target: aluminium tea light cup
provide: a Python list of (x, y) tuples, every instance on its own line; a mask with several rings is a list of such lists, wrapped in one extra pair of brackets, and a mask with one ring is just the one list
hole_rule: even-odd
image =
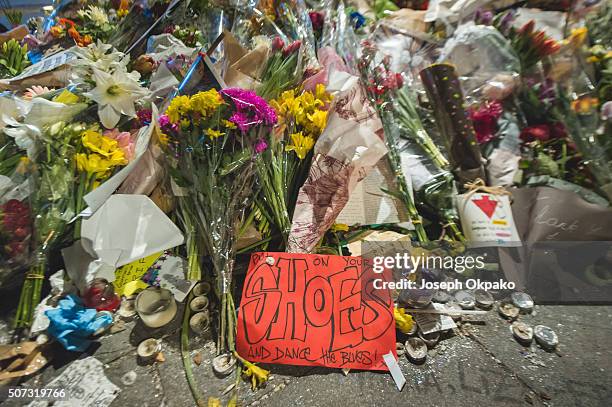
[(482, 290), (476, 290), (474, 293), (475, 301), (477, 306), (482, 309), (491, 309), (495, 301), (493, 297), (488, 291)]
[(471, 292), (463, 290), (459, 290), (461, 291), (457, 291), (454, 295), (455, 299), (462, 309), (473, 309), (475, 306), (475, 297)]
[(499, 304), (498, 311), (500, 315), (506, 319), (510, 320), (514, 320), (519, 317), (520, 310), (513, 304), (509, 302), (503, 302)]
[(206, 295), (210, 292), (212, 288), (210, 283), (203, 281), (198, 283), (194, 286), (192, 290), (192, 294), (196, 297)]
[(557, 334), (550, 328), (546, 326), (542, 325), (536, 325), (533, 330), (536, 341), (544, 350), (550, 351), (555, 349), (559, 342)]
[(149, 363), (153, 361), (161, 351), (161, 342), (154, 338), (149, 338), (142, 341), (138, 344), (137, 351), (138, 356), (142, 362)]
[(230, 353), (227, 353), (216, 356), (212, 361), (212, 365), (213, 371), (217, 374), (221, 376), (227, 376), (232, 373), (235, 367), (236, 363), (236, 358)]
[(201, 312), (208, 311), (209, 302), (208, 297), (207, 297), (203, 295), (195, 297), (190, 301), (189, 305), (190, 309), (194, 312)]
[(415, 364), (419, 364), (424, 362), (427, 356), (428, 348), (426, 344), (422, 339), (415, 337), (407, 340), (405, 344), (405, 353), (408, 359)]
[(175, 317), (177, 310), (176, 302), (173, 293), (167, 289), (156, 287), (150, 287), (140, 292), (137, 297), (135, 303), (136, 310), (143, 323), (150, 328), (159, 328), (169, 323)]
[(194, 314), (190, 317), (189, 324), (190, 327), (194, 333), (201, 334), (208, 332), (210, 329), (210, 318), (208, 312), (199, 312)]
[(533, 339), (534, 329), (526, 323), (518, 321), (512, 323), (510, 328), (513, 335), (518, 342), (523, 345), (526, 346), (530, 345)]
[(511, 294), (510, 298), (512, 302), (515, 306), (519, 308), (520, 312), (527, 314), (532, 312), (534, 307), (534, 302), (531, 296), (526, 293), (522, 292), (515, 292)]

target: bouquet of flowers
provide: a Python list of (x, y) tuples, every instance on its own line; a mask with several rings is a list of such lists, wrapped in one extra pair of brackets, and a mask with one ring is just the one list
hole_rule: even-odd
[(331, 95), (326, 92), (324, 84), (317, 84), (314, 92), (294, 89), (283, 92), (279, 98), (270, 102), (278, 117), (278, 124), (271, 139), (269, 148), (257, 157), (257, 174), (262, 187), (261, 194), (263, 199), (258, 202), (257, 208), (271, 225), (280, 233), (282, 240), (282, 246), (286, 247), (294, 208), (299, 189), (302, 185), (308, 173), (312, 159), (312, 148), (325, 127), (327, 122), (327, 110), (332, 99)]
[(205, 253), (210, 256), (216, 283), (215, 291), (221, 302), (217, 346), (219, 353), (225, 349), (234, 350), (236, 314), (232, 294), (232, 275), (237, 229), (241, 223), (245, 208), (249, 207), (253, 198), (257, 156), (268, 148), (271, 129), (277, 122), (277, 115), (267, 102), (252, 91), (235, 88), (230, 88), (219, 91), (212, 89), (189, 96), (177, 96), (170, 103), (165, 114), (160, 117), (161, 129), (169, 136), (168, 149), (175, 158), (170, 169), (172, 181), (185, 192), (178, 197), (179, 217), (187, 237), (188, 265), (188, 278), (197, 280), (201, 278), (199, 255)]
[[(415, 97), (406, 86), (402, 75), (391, 70), (391, 58), (388, 54), (381, 56), (376, 46), (371, 41), (365, 41), (363, 54), (358, 64), (363, 79), (367, 84), (368, 93), (373, 102), (379, 109), (385, 128), (385, 136), (390, 153), (389, 158), (396, 173), (402, 173), (402, 164), (400, 154), (401, 139), (405, 139), (408, 145), (401, 148), (420, 152), (433, 167), (434, 175), (423, 185), (418, 185), (417, 189), (419, 193), (416, 197), (421, 205), (433, 212), (438, 213), (444, 225), (448, 227), (451, 238), (455, 240), (464, 240), (458, 226), (458, 217), (452, 199), (454, 190), (452, 174), (448, 171), (449, 163), (427, 132), (421, 120), (417, 107)], [(428, 239), (417, 211), (416, 202), (409, 195), (402, 192), (401, 196), (415, 226), (419, 241), (424, 242)], [(400, 180), (400, 193), (404, 188), (408, 192), (409, 185), (402, 186), (401, 176), (397, 176)]]
[(32, 230), (32, 219), (29, 200), (31, 179), (30, 175), (31, 169), (30, 161), (26, 155), (22, 153), (12, 140), (1, 133), (0, 138), (4, 144), (0, 151), (0, 287), (10, 283), (14, 280), (14, 273), (28, 264), (30, 249), (30, 238)]
[(302, 76), (303, 69), (301, 47), (301, 41), (297, 40), (286, 46), (281, 37), (275, 37), (272, 41), (272, 54), (267, 61), (261, 77), (261, 84), (257, 89), (257, 94), (267, 100), (276, 99), (284, 91), (297, 86)]

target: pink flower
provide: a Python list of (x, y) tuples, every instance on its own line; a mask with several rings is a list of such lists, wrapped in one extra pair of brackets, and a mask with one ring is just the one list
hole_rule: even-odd
[(254, 149), (257, 154), (259, 154), (265, 151), (268, 147), (268, 145), (266, 141), (262, 139), (258, 139), (254, 146)]
[(131, 133), (127, 132), (119, 132), (119, 130), (115, 128), (116, 129), (106, 131), (103, 135), (117, 141), (119, 148), (123, 151), (125, 156), (128, 161), (130, 161), (134, 158), (135, 152), (135, 144), (132, 138)]
[(479, 107), (477, 108), (471, 108), (469, 111), (469, 116), (472, 121), (478, 143), (483, 144), (488, 142), (493, 139), (497, 130), (497, 122), (503, 111), (501, 104), (496, 101), (491, 102), (487, 102)]

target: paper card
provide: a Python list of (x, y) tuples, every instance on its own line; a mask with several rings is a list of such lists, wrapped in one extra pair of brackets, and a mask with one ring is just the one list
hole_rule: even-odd
[(75, 361), (57, 377), (45, 385), (45, 388), (55, 388), (65, 390), (67, 397), (64, 399), (55, 401), (43, 400), (37, 400), (30, 403), (27, 407), (45, 407), (53, 405), (55, 407), (64, 407), (87, 406), (106, 407), (110, 405), (120, 392), (120, 388), (111, 382), (105, 375), (103, 364), (93, 356), (89, 356)]
[(399, 366), (396, 356), (395, 357), (391, 351), (387, 354), (383, 355), (384, 360), (387, 366), (398, 389), (398, 391), (402, 391), (403, 388), (406, 382), (406, 380)]
[(470, 244), (477, 246), (481, 243), (487, 246), (505, 246), (512, 247), (521, 245), (521, 241), (517, 231), (513, 217), (509, 199), (506, 195), (502, 196), (485, 193), (468, 193), (456, 197), (458, 210), (461, 222), (466, 238)]
[[(124, 295), (124, 289), (128, 283), (141, 280), (140, 279), (162, 254), (162, 252), (158, 252), (151, 255), (127, 264), (119, 268), (115, 272), (115, 279), (113, 283), (115, 291), (119, 296)], [(125, 295), (130, 295), (129, 293)]]
[(389, 370), (382, 357), (391, 350), (395, 358), (395, 326), (392, 303), (389, 291), (373, 289), (371, 268), (362, 266), (363, 259), (355, 257), (289, 253), (253, 253), (251, 258), (243, 291), (237, 325), (237, 349), (239, 354), (250, 361), (298, 365), (373, 370)]
[[(414, 313), (414, 317), (419, 327), (423, 334), (427, 334), (435, 332), (444, 331), (451, 329), (456, 328), (454, 321), (450, 316), (441, 314)], [(446, 309), (443, 304), (435, 303), (429, 303), (431, 304), (426, 308), (444, 312)]]

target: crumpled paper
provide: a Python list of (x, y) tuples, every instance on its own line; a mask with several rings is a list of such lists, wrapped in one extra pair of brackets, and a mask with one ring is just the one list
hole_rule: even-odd
[(342, 210), (348, 201), (349, 195), (355, 187), (387, 152), (383, 137), (382, 124), (374, 108), (370, 105), (357, 77), (340, 70), (332, 70), (328, 75), (328, 83), (327, 90), (334, 95), (334, 100), (329, 112), (327, 127), (318, 139), (314, 149), (314, 159), (307, 179), (299, 192), (288, 243), (288, 252), (311, 252)]
[(58, 307), (45, 312), (51, 323), (46, 331), (52, 336), (69, 351), (84, 351), (88, 348), (92, 341), (88, 337), (100, 329), (109, 326), (112, 322), (112, 317), (110, 313), (102, 313), (98, 314), (96, 310), (92, 308), (85, 308), (82, 304), (81, 300), (75, 295), (71, 295), (59, 301)]
[(143, 195), (130, 195), (116, 194), (111, 196), (97, 212), (89, 218), (82, 221), (81, 236), (84, 249), (89, 253), (107, 264), (117, 267), (182, 244), (184, 239), (180, 230), (155, 204), (151, 199)]

